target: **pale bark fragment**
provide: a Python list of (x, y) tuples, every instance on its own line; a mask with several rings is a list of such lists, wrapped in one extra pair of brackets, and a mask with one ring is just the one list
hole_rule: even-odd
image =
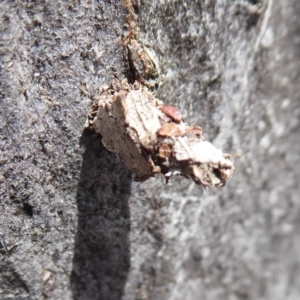
[(113, 81), (109, 88), (103, 90), (90, 115), (89, 126), (94, 130), (102, 135), (104, 146), (110, 151), (116, 154), (134, 174), (136, 180), (145, 180), (157, 173), (163, 173), (167, 180), (175, 173), (193, 179), (195, 183), (208, 187), (217, 186), (223, 186), (233, 174), (234, 167), (231, 155), (223, 153), (206, 140), (202, 134), (202, 129), (196, 125), (190, 126), (183, 121), (180, 113), (177, 108), (164, 106), (162, 101), (158, 100), (148, 89), (137, 82), (131, 86), (125, 81), (121, 82)]

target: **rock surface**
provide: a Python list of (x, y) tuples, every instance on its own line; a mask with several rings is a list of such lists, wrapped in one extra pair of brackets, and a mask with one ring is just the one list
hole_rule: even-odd
[(164, 300), (233, 299), (299, 299), (300, 291), (300, 185), (300, 134), (299, 74), (300, 70), (300, 1), (242, 0), (132, 1), (140, 40), (157, 54), (162, 81), (156, 95), (167, 104), (178, 107), (187, 123), (200, 125), (207, 139), (226, 152), (243, 154), (236, 163), (235, 175), (225, 187), (205, 192), (191, 181), (177, 177), (166, 186), (162, 177), (153, 178), (143, 183), (134, 182), (125, 166), (102, 146), (101, 137), (83, 129), (90, 108), (99, 93), (100, 86), (110, 83), (116, 72), (123, 78), (132, 72), (120, 39), (126, 30), (127, 9), (121, 1), (87, 1), (80, 3), (73, 1), (38, 2), (6, 1), (0, 2), (0, 104), (0, 299), (152, 299)]

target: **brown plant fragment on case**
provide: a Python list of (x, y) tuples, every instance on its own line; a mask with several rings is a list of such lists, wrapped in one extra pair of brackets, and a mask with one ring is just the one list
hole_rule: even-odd
[(165, 105), (160, 108), (163, 113), (171, 118), (174, 122), (179, 123), (183, 120), (183, 119), (182, 115), (178, 109), (179, 108), (177, 108), (173, 106)]
[[(234, 168), (232, 155), (223, 153), (206, 140), (202, 134), (202, 128), (195, 125), (189, 125), (184, 122), (177, 108), (172, 107), (172, 113), (164, 108), (172, 106), (166, 106), (149, 91), (147, 87), (137, 82), (130, 86), (126, 81), (118, 81), (114, 80), (108, 88), (103, 89), (89, 115), (88, 126), (102, 135), (104, 146), (110, 151), (116, 154), (134, 174), (136, 180), (143, 181), (158, 173), (162, 173), (168, 181), (172, 175), (178, 174), (191, 179), (196, 183), (206, 187), (223, 186), (233, 174)], [(180, 117), (174, 119), (174, 114)]]

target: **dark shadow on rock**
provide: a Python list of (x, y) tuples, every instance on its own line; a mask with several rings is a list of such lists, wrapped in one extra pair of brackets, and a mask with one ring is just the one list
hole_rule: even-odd
[(129, 241), (130, 221), (130, 216), (128, 202), (131, 186), (131, 174), (121, 162), (116, 158), (114, 154), (108, 152), (102, 145), (101, 138), (94, 133), (87, 130), (82, 135), (81, 143), (85, 148), (77, 197), (78, 219), (73, 262), (73, 268), (71, 276), (71, 288), (73, 293), (74, 299), (97, 299), (114, 300), (121, 299), (124, 289), (130, 264), (130, 245)]

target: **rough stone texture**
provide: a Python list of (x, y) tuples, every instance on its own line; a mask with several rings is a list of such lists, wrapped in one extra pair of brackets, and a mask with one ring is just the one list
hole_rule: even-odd
[(300, 295), (300, 184), (300, 134), (300, 87), (299, 83), (300, 63), (300, 4), (299, 0), (231, 1), (222, 0), (152, 1), (135, 1), (140, 39), (156, 52), (164, 79), (157, 96), (165, 102), (179, 107), (187, 121), (202, 126), (206, 138), (227, 152), (240, 152), (244, 154), (236, 163), (236, 173), (227, 186), (204, 193), (201, 187), (179, 177), (166, 186), (161, 177), (141, 183), (132, 182), (130, 174), (121, 162), (103, 148), (100, 137), (82, 130), (88, 111), (101, 86), (109, 83), (115, 71), (124, 77), (130, 71), (120, 39), (127, 14), (122, 1), (52, 1), (0, 1), (0, 85), (1, 108), (0, 147), (0, 299), (159, 299), (209, 299), (299, 299)]

